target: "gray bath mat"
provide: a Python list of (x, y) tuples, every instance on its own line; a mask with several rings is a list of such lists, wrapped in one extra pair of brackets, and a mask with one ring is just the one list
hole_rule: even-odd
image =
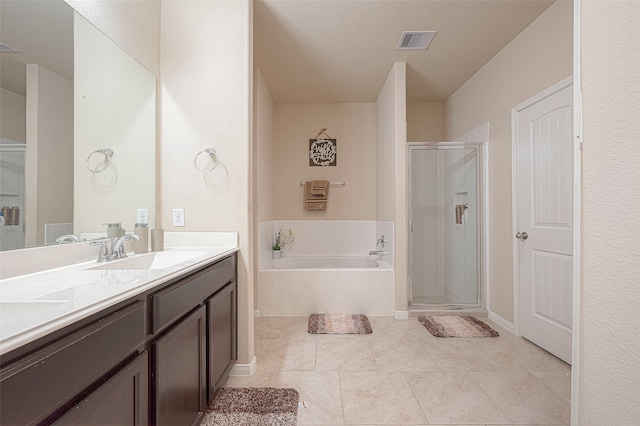
[(448, 316), (423, 316), (418, 318), (424, 327), (433, 335), (437, 337), (447, 338), (452, 337), (498, 337), (499, 333), (477, 318), (469, 316)]
[(233, 388), (222, 388), (216, 396), (210, 409), (205, 416), (201, 424), (202, 426), (295, 426), (297, 422), (297, 415), (299, 395), (296, 389), (290, 388), (273, 388), (269, 387), (259, 388)]
[(369, 321), (366, 315), (358, 314), (313, 314), (309, 316), (308, 329), (308, 333), (313, 334), (369, 334), (373, 332)]

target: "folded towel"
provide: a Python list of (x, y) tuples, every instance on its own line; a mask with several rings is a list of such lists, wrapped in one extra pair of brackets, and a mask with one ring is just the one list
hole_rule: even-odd
[(312, 195), (312, 181), (307, 181), (304, 186), (303, 207), (306, 211), (325, 211), (327, 207), (327, 195), (321, 196), (323, 195), (318, 196)]
[(326, 201), (328, 197), (328, 188), (325, 190), (317, 194), (313, 193), (313, 181), (306, 181), (304, 186), (305, 190), (304, 191), (304, 195), (305, 201)]
[(468, 206), (467, 204), (457, 204), (459, 205), (455, 205), (455, 223), (458, 224), (466, 224), (466, 217), (465, 213)]
[(326, 211), (327, 203), (326, 201), (307, 201), (305, 204), (305, 210), (308, 211)]
[(319, 196), (326, 197), (327, 195), (328, 190), (329, 186), (329, 181), (325, 180), (313, 180), (311, 186), (311, 195), (315, 196)]

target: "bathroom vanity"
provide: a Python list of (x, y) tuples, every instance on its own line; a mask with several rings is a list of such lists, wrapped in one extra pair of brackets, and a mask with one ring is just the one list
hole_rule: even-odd
[[(54, 292), (46, 298), (23, 300), (7, 298), (4, 293), (11, 295), (12, 287), (7, 285), (0, 303), (6, 308), (5, 315), (15, 308), (34, 318), (48, 318), (42, 324), (24, 332), (26, 337), (18, 344), (6, 345), (0, 357), (0, 422), (7, 425), (38, 424), (188, 425), (199, 423), (216, 392), (225, 382), (237, 356), (237, 249), (226, 249), (216, 253), (200, 254), (171, 266), (146, 266), (147, 270), (123, 269), (118, 268), (142, 268), (144, 256), (125, 259), (121, 265), (98, 265), (62, 268), (53, 281), (60, 282), (64, 276), (85, 276), (90, 282)], [(83, 314), (62, 309), (66, 302), (79, 307), (83, 299), (88, 301), (80, 310)], [(38, 315), (38, 309), (60, 312), (60, 318)], [(36, 329), (50, 326), (56, 323), (61, 324), (43, 334)], [(4, 330), (12, 331), (11, 325), (4, 320)], [(20, 281), (10, 283), (17, 289)], [(87, 285), (92, 286), (94, 291), (87, 292)], [(64, 302), (64, 295), (73, 300)]]

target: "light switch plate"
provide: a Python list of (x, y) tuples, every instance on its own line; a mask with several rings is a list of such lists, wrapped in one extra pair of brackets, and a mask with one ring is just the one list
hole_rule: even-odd
[(184, 209), (180, 208), (175, 208), (177, 209), (173, 209), (173, 226), (179, 227), (180, 226), (185, 226)]

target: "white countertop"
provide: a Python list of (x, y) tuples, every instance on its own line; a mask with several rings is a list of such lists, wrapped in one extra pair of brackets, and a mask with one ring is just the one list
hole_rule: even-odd
[[(0, 354), (4, 354), (21, 346), (120, 302), (135, 296), (163, 283), (197, 269), (207, 264), (230, 255), (238, 250), (237, 246), (227, 245), (225, 246), (189, 246), (166, 249), (166, 252), (188, 251), (193, 253), (192, 258), (161, 269), (132, 270), (120, 269), (97, 270), (89, 269), (100, 265), (95, 260), (23, 275), (0, 280)], [(10, 311), (19, 309), (21, 313), (18, 317)], [(126, 260), (145, 255), (130, 255)]]

